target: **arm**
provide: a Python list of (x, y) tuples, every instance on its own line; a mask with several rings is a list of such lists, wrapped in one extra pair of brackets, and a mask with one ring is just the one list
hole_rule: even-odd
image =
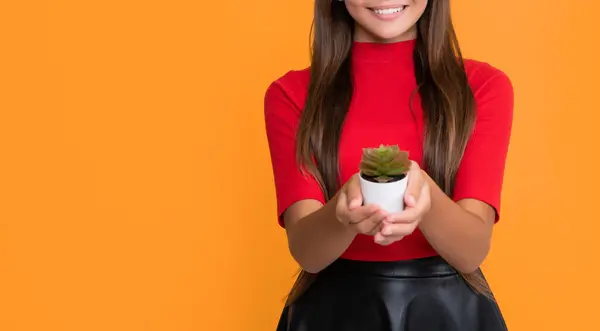
[(430, 177), (423, 173), (430, 189), (431, 207), (419, 225), (422, 232), (438, 253), (461, 272), (469, 273), (475, 271), (487, 256), (490, 249), (493, 226), (499, 218), (500, 198), (504, 170), (510, 137), (513, 113), (513, 93), (512, 86), (507, 76), (498, 71), (495, 76), (484, 83), (475, 93), (478, 107), (478, 116), (473, 134), (468, 144), (457, 174), (454, 194), (452, 199), (445, 194)]
[[(279, 224), (286, 229), (290, 253), (303, 269), (312, 273), (319, 272), (338, 258), (349, 246), (357, 234), (373, 230), (383, 218), (384, 214), (378, 214), (378, 208), (371, 206), (362, 206), (360, 187), (356, 178), (351, 179), (327, 204), (319, 185), (314, 178), (302, 173), (296, 161), (296, 137), (297, 127), (300, 117), (300, 110), (290, 96), (294, 92), (286, 90), (283, 86), (276, 82), (268, 88), (265, 98), (265, 123), (276, 189)], [(368, 222), (351, 226), (345, 223), (361, 221), (371, 216), (372, 225)]]
[(476, 270), (487, 256), (490, 249), (490, 244), (494, 222), (494, 211), (489, 205), (473, 199), (466, 199), (456, 203), (446, 195), (428, 175), (423, 172), (430, 189), (431, 201), (431, 208), (419, 225), (421, 231), (437, 252), (452, 265), (460, 271), (466, 273), (470, 273)]
[(350, 245), (357, 233), (337, 220), (335, 213), (337, 196), (324, 205), (315, 200), (305, 200), (294, 203), (284, 214), (284, 219), (290, 253), (303, 269), (311, 273), (317, 273), (337, 259)]
[(323, 205), (316, 201), (303, 200), (295, 203), (284, 213), (284, 221), (287, 233), (290, 252), (303, 269), (311, 273), (317, 273), (335, 261), (349, 246), (358, 233), (371, 234), (378, 229), (384, 218), (389, 215), (375, 205), (363, 205), (358, 175), (354, 175), (327, 204)]

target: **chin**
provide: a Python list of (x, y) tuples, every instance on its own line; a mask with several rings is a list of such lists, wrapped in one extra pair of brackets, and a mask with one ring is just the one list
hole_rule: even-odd
[(374, 41), (387, 43), (403, 41), (408, 40), (415, 39), (417, 35), (416, 29), (408, 29), (400, 28), (402, 29), (394, 28), (388, 29), (378, 29), (369, 31), (370, 37), (369, 39), (373, 39)]
[(408, 31), (403, 31), (399, 33), (397, 32), (390, 32), (385, 31), (374, 34), (374, 37), (381, 42), (385, 42), (389, 43), (392, 42), (396, 42), (414, 39), (416, 38), (416, 34), (415, 33), (411, 33)]

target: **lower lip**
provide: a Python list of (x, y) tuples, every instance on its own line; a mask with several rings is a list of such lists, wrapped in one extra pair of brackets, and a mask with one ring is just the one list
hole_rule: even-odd
[(372, 14), (376, 16), (378, 19), (386, 21), (394, 20), (395, 19), (402, 15), (407, 8), (408, 7), (403, 7), (405, 8), (401, 10), (391, 14), (379, 14), (372, 10), (369, 10)]

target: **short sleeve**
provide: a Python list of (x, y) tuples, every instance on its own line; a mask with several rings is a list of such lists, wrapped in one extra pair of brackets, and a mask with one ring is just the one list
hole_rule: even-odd
[(488, 204), (496, 210), (496, 223), (500, 218), (501, 192), (507, 155), (512, 127), (514, 98), (512, 85), (510, 79), (503, 72), (492, 68), (494, 73), (474, 90), (477, 111), (477, 117), (473, 133), (468, 143), (456, 177), (453, 199), (457, 201), (467, 198), (477, 199)]
[(278, 81), (270, 85), (265, 94), (264, 107), (265, 125), (273, 172), (276, 194), (278, 218), (279, 224), (284, 227), (282, 215), (293, 203), (307, 199), (313, 199), (325, 203), (323, 194), (317, 181), (311, 176), (302, 172), (300, 167), (296, 161), (296, 135), (301, 112), (297, 104), (293, 102), (291, 96), (293, 91), (286, 91)]

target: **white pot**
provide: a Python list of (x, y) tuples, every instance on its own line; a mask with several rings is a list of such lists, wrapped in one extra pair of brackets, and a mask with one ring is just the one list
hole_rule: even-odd
[(402, 180), (385, 183), (379, 183), (368, 181), (359, 176), (363, 199), (364, 204), (375, 204), (389, 213), (396, 213), (404, 210), (404, 196), (407, 186), (408, 180), (408, 176), (405, 176)]

